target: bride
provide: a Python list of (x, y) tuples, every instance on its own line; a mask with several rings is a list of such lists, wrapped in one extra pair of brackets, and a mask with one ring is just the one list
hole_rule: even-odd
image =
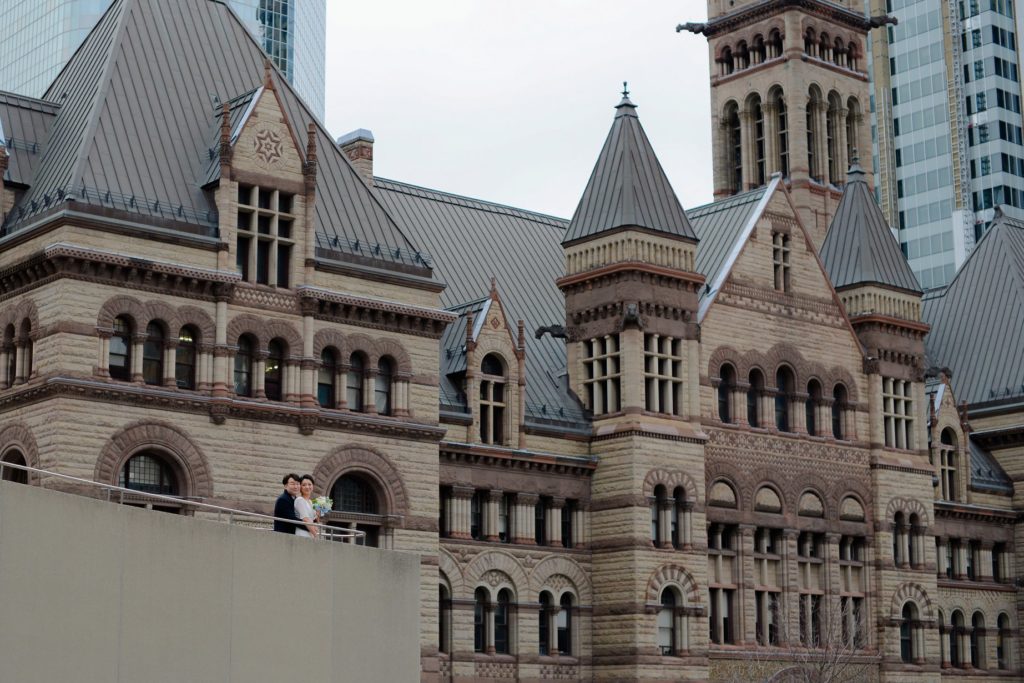
[(311, 501), (312, 494), (314, 487), (314, 481), (312, 476), (307, 474), (301, 477), (300, 486), (300, 494), (294, 501), (296, 516), (306, 523), (305, 529), (300, 525), (296, 526), (295, 534), (302, 537), (313, 538), (317, 537), (318, 531), (314, 524), (316, 517)]

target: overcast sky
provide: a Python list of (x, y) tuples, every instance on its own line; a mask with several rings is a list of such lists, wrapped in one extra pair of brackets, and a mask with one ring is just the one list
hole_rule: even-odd
[(609, 128), (626, 79), (640, 119), (685, 209), (711, 201), (712, 177), (707, 43), (703, 37), (674, 31), (679, 22), (705, 20), (706, 4), (701, 0), (375, 0), (370, 2), (328, 1), (326, 124), (335, 137), (357, 128), (369, 128), (375, 136), (375, 175), (568, 218), (573, 214)]

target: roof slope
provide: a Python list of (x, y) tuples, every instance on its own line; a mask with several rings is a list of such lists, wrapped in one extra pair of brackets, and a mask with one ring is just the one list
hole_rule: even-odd
[(848, 174), (849, 179), (820, 252), (821, 259), (836, 290), (853, 285), (873, 283), (920, 293), (920, 287), (867, 184), (863, 170), (855, 161)]
[(1000, 214), (945, 290), (924, 297), (923, 318), (932, 328), (925, 341), (928, 358), (934, 363), (952, 369), (951, 381), (957, 398), (971, 405), (1024, 396), (1024, 257), (1024, 223)]
[(51, 127), (59, 107), (47, 101), (4, 92), (0, 92), (0, 145), (5, 147), (9, 156), (9, 166), (3, 180), (18, 184), (28, 184), (42, 157), (42, 153), (47, 145)]
[[(60, 103), (49, 145), (18, 212), (13, 212), (4, 230), (17, 231), (35, 211), (42, 211), (52, 198), (73, 194), (135, 198), (131, 205), (184, 207), (180, 215), (209, 217), (215, 209), (211, 196), (202, 189), (210, 163), (210, 131), (220, 106), (263, 85), (266, 57), (258, 44), (227, 4), (213, 0), (116, 0), (48, 90), (44, 99)], [(316, 226), (317, 233), (408, 250), (413, 248), (312, 113), (276, 69), (270, 74), (287, 118), (301, 141), (308, 123), (316, 123), (318, 155)]]
[(511, 324), (524, 319), (527, 332), (527, 419), (531, 422), (548, 419), (573, 423), (582, 420), (581, 407), (568, 391), (566, 377), (566, 355), (564, 341), (547, 335), (535, 340), (533, 333), (538, 327), (565, 324), (564, 298), (554, 281), (564, 274), (563, 250), (560, 245), (566, 226), (565, 220), (388, 180), (377, 178), (374, 186), (384, 206), (411, 238), (433, 255), (435, 272), (448, 286), (442, 294), (443, 305), (461, 315), (443, 341), (442, 355), (452, 351), (452, 357), (441, 358), (441, 367), (456, 372), (465, 364), (458, 359), (465, 334), (465, 313), (481, 311), (494, 276), (504, 310)]
[(637, 227), (694, 240), (696, 236), (659, 162), (638, 118), (635, 106), (625, 94), (619, 105), (611, 128), (588, 183), (562, 242), (569, 243), (619, 228)]

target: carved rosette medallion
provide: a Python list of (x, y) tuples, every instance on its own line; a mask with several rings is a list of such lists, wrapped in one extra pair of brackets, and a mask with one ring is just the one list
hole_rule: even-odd
[(268, 128), (262, 128), (256, 132), (253, 141), (253, 149), (255, 158), (260, 164), (266, 168), (272, 168), (279, 162), (282, 156), (282, 137), (279, 132)]

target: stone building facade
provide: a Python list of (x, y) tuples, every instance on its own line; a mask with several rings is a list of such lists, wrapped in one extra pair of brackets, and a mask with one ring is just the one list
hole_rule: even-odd
[[(284, 471), (310, 472), (336, 505), (327, 522), (362, 530), (366, 543), (419, 554), (422, 681), (563, 680), (762, 680), (788, 668), (843, 667), (845, 680), (938, 681), (943, 677), (1020, 679), (1017, 519), (1021, 418), (1011, 387), (1023, 384), (1018, 312), (1024, 309), (1024, 227), (1006, 218), (982, 243), (950, 290), (923, 296), (870, 192), (870, 178), (847, 152), (830, 163), (848, 171), (840, 188), (770, 162), (750, 186), (727, 188), (716, 162), (717, 202), (683, 211), (626, 94), (571, 222), (374, 177), (370, 135), (339, 149), (223, 4), (206, 0), (117, 0), (42, 100), (0, 93), (3, 232), (0, 238), (0, 459), (133, 488), (268, 512)], [(783, 47), (754, 65), (742, 89), (768, 101), (773, 70), (819, 69), (847, 105), (866, 90), (856, 62), (867, 28), (827, 2), (773, 0), (712, 9), (710, 25), (737, 27), (709, 36), (718, 55), (749, 21), (775, 22)], [(831, 65), (789, 43), (825, 22), (844, 42), (813, 43), (842, 61)], [(808, 220), (809, 196), (833, 203), (827, 223)], [(962, 348), (982, 328), (988, 345), (979, 359)], [(724, 74), (714, 101), (741, 103)], [(792, 72), (782, 92), (802, 92), (810, 79)], [(743, 170), (762, 171), (741, 138)], [(180, 34), (152, 29), (178, 21), (194, 28)], [(992, 292), (994, 268), (1014, 287)], [(194, 54), (206, 54), (210, 69), (190, 69)], [(127, 95), (140, 81), (152, 84), (145, 98)]]

